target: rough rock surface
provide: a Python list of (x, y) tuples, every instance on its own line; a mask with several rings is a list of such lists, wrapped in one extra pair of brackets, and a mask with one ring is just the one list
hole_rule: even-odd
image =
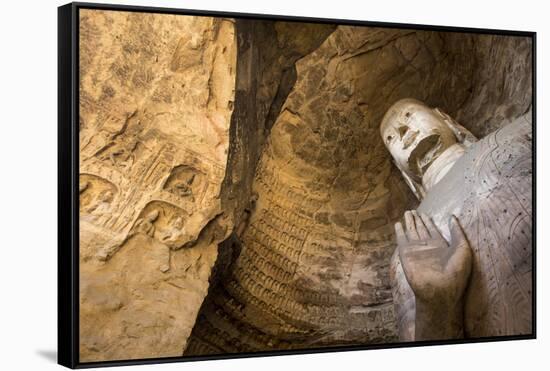
[(531, 39), (523, 37), (509, 37), (490, 35), (481, 35), (476, 37), (475, 48), (475, 57), (476, 65), (472, 81), (471, 94), (456, 114), (456, 118), (479, 138), (483, 137), (512, 122), (532, 110), (532, 44)]
[[(231, 252), (224, 251), (223, 256), (229, 260), (218, 261), (218, 267), (226, 267), (210, 281), (217, 281), (221, 286), (214, 287), (210, 295), (213, 299), (219, 296), (218, 290), (230, 279), (231, 273), (235, 268), (234, 261), (241, 249), (240, 235), (249, 225), (251, 216), (254, 212), (258, 192), (253, 192), (253, 183), (259, 158), (264, 148), (264, 143), (269, 134), (271, 127), (296, 80), (295, 61), (317, 48), (334, 29), (334, 26), (313, 24), (303, 25), (285, 22), (246, 21), (241, 20), (236, 22), (238, 37), (238, 57), (236, 97), (231, 129), (230, 149), (223, 195), (224, 212), (231, 217), (236, 228), (231, 237), (222, 245), (220, 249), (231, 249)], [(197, 332), (190, 340), (185, 355), (211, 353), (208, 343), (201, 334), (208, 338), (215, 338), (220, 334), (216, 331), (210, 331), (207, 323), (206, 327), (196, 326)], [(260, 331), (243, 323), (235, 323), (236, 326), (243, 326), (244, 337), (252, 339)], [(213, 309), (210, 302), (204, 304), (204, 312)], [(225, 297), (222, 292), (223, 300), (233, 301), (232, 297)]]
[[(416, 98), (455, 114), (460, 110), (470, 128), (477, 127), (479, 133), (489, 124), (482, 122), (500, 107), (517, 107), (505, 112), (510, 116), (523, 110), (530, 97), (528, 70), (529, 49), (524, 40), (518, 40), (517, 55), (509, 51), (509, 41), (501, 37), (484, 37), (480, 39), (468, 34), (424, 32), (339, 26), (317, 50), (297, 62), (297, 81), (274, 124), (255, 174), (253, 188), (257, 197), (246, 227), (239, 232), (240, 255), (229, 272), (210, 293), (202, 309), (185, 354), (230, 353), (333, 345), (397, 341), (388, 267), (394, 248), (393, 223), (402, 216), (404, 210), (416, 206), (416, 201), (393, 166), (379, 136), (379, 124), (383, 114), (391, 104), (404, 97)], [(509, 94), (490, 95), (476, 78), (496, 84), (506, 84)], [(513, 70), (510, 76), (501, 75), (503, 70)], [(506, 124), (492, 120), (494, 126)]]
[(80, 238), (80, 358), (85, 361), (242, 352), (395, 341), (397, 334), (389, 277), (389, 264), (394, 248), (393, 223), (418, 203), (393, 165), (379, 135), (379, 123), (388, 106), (407, 96), (442, 109), (480, 137), (531, 109), (530, 43), (527, 39), (452, 33), (311, 24), (84, 10), (81, 15), (80, 156), (81, 175)]
[(247, 214), (244, 210), (250, 207), (252, 197), (252, 186), (258, 161), (271, 128), (296, 80), (296, 61), (316, 49), (336, 27), (331, 25), (243, 20), (236, 20), (236, 28), (238, 37), (237, 56), (237, 77), (235, 91), (235, 102), (230, 129), (230, 141), (226, 175), (223, 186), (222, 203), (224, 211), (228, 217), (232, 219), (235, 225), (246, 225)]
[(80, 151), (80, 361), (90, 361), (175, 356), (182, 352), (208, 288), (208, 278), (217, 256), (217, 246), (231, 229), (221, 221), (221, 186), (225, 173), (229, 140), (229, 129), (234, 99), (236, 64), (236, 44), (233, 20), (153, 14), (81, 10)]

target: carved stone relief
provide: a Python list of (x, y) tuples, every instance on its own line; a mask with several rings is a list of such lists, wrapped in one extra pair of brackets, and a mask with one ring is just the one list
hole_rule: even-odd
[[(451, 248), (444, 248), (440, 252), (450, 260), (441, 270), (450, 272), (442, 277), (432, 274), (428, 267), (430, 256), (427, 251), (437, 252), (434, 239), (415, 231), (409, 214), (406, 223), (409, 242), (402, 237), (392, 263), (394, 298), (402, 340), (434, 340), (448, 338), (472, 338), (492, 336), (529, 334), (532, 330), (532, 227), (531, 223), (532, 185), (532, 141), (531, 114), (528, 113), (469, 146), (457, 156), (446, 156), (446, 152), (453, 151), (453, 145), (436, 154), (436, 158), (424, 172), (419, 174), (425, 189), (418, 210), (423, 220), (416, 218), (416, 229), (433, 222), (436, 235), (449, 242)], [(399, 101), (389, 110), (398, 113), (413, 112), (412, 106), (425, 114), (433, 111), (417, 102)], [(430, 130), (438, 127), (443, 122), (424, 120), (421, 115), (412, 114), (410, 119)], [(399, 122), (399, 115), (386, 115), (381, 131), (382, 137), (389, 132), (387, 128)], [(437, 286), (433, 282), (436, 277), (441, 286), (435, 299), (423, 299), (423, 290)], [(453, 250), (456, 238), (460, 238), (458, 231), (463, 232), (466, 248)], [(387, 143), (393, 157), (404, 154), (401, 146)], [(426, 175), (436, 174), (437, 183), (426, 183)], [(404, 235), (400, 224), (395, 227), (398, 235)], [(457, 286), (461, 279), (466, 280), (467, 285)], [(438, 315), (431, 313), (447, 313), (447, 317)], [(446, 330), (442, 323), (452, 324)], [(454, 312), (459, 320), (451, 320)], [(416, 127), (408, 121), (408, 127)], [(413, 266), (418, 273), (412, 274)], [(411, 239), (420, 241), (411, 244)], [(415, 233), (420, 235), (419, 239), (414, 237)], [(449, 251), (457, 251), (450, 256)], [(408, 169), (402, 168), (406, 175)]]
[(236, 50), (233, 20), (90, 10), (81, 10), (80, 151), (80, 309), (80, 360), (87, 361), (172, 356), (181, 354), (208, 289), (208, 278), (217, 256), (217, 244), (225, 239), (230, 230), (222, 218), (219, 194), (225, 171), (231, 110), (229, 102), (234, 101)]
[[(448, 216), (456, 212), (468, 238), (487, 238), (487, 245), (475, 243), (472, 275), (477, 289), (488, 293), (481, 302), (468, 290), (464, 309), (472, 319), (464, 323), (467, 336), (505, 334), (529, 329), (526, 319), (513, 317), (526, 309), (529, 252), (523, 250), (529, 201), (520, 199), (527, 183), (520, 180), (529, 159), (512, 149), (508, 122), (522, 127), (514, 131), (524, 136), (514, 144), (525, 150), (530, 137), (525, 130), (529, 122), (515, 123), (530, 108), (529, 48), (525, 41), (468, 34), (185, 16), (82, 10), (80, 37), (80, 360), (89, 361), (309, 348), (336, 345), (386, 343), (414, 337), (415, 302), (396, 256), (395, 224), (407, 210), (417, 208), (431, 215), (444, 237), (449, 237)], [(429, 117), (442, 125), (437, 133), (397, 125), (380, 137), (380, 126), (389, 107), (406, 97), (440, 109), (429, 110)], [(454, 202), (443, 205), (436, 200), (452, 192), (451, 185), (431, 195), (446, 180), (457, 158), (464, 159), (462, 177), (450, 177), (465, 186)], [(385, 146), (394, 138), (411, 150), (402, 158), (393, 157)], [(513, 264), (495, 274), (487, 273), (488, 258)], [(484, 90), (484, 84), (503, 86), (507, 94), (493, 95)], [(512, 302), (514, 315), (493, 309), (498, 302)], [(503, 195), (511, 189), (516, 198), (508, 207)], [(507, 289), (495, 290), (496, 282), (508, 284)], [(511, 249), (496, 249), (509, 239)], [(494, 223), (495, 214), (507, 214)]]

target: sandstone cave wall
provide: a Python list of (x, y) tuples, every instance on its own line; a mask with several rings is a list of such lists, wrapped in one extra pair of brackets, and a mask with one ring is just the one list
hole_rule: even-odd
[(81, 14), (80, 155), (80, 309), (81, 361), (89, 361), (284, 349), (341, 344), (389, 342), (397, 339), (388, 274), (389, 259), (394, 249), (392, 224), (417, 203), (389, 159), (378, 133), (379, 121), (388, 107), (399, 98), (413, 97), (443, 109), (480, 137), (531, 110), (530, 41), (517, 38), (311, 24), (84, 10)]
[(332, 25), (314, 24), (304, 24), (293, 22), (277, 22), (236, 19), (237, 37), (237, 76), (235, 90), (235, 103), (231, 123), (229, 137), (230, 142), (226, 174), (223, 185), (222, 202), (226, 213), (237, 226), (247, 215), (242, 213), (249, 207), (252, 196), (252, 185), (257, 165), (266, 139), (282, 107), (296, 80), (295, 61), (316, 49), (336, 27)]
[(225, 174), (229, 144), (229, 128), (233, 109), (237, 54), (234, 20), (228, 19), (92, 10), (80, 10), (80, 346), (80, 361), (96, 361), (173, 356), (181, 354), (208, 289), (208, 278), (217, 257), (217, 247), (233, 227), (223, 224), (220, 192)]
[(211, 281), (224, 271), (224, 263), (231, 260), (231, 237), (235, 223), (246, 222), (255, 168), (268, 132), (296, 78), (294, 61), (317, 47), (335, 27), (311, 24), (297, 37), (292, 37), (296, 30), (296, 24), (153, 14), (83, 10), (81, 14), (80, 149), (80, 360), (91, 361), (172, 356), (181, 355)]
[(393, 224), (409, 208), (415, 207), (416, 202), (393, 165), (379, 137), (378, 127), (385, 110), (398, 99), (412, 97), (443, 109), (479, 136), (505, 124), (530, 108), (530, 46), (527, 40), (466, 34), (368, 28), (342, 26), (337, 28), (320, 47), (296, 63), (297, 80), (278, 117), (265, 144), (252, 186), (258, 197), (247, 225), (238, 236), (240, 254), (225, 277), (211, 291), (202, 309), (184, 355), (299, 348), (328, 345), (387, 342), (397, 340), (388, 273), (389, 260), (394, 250)]
[(476, 63), (470, 95), (455, 115), (456, 119), (471, 131), (475, 135), (480, 138), (514, 121), (524, 115), (532, 115), (533, 87), (532, 42), (529, 38), (513, 36), (481, 35), (476, 38), (474, 46)]

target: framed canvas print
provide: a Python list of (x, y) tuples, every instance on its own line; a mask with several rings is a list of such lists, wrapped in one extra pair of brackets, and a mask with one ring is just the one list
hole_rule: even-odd
[(535, 32), (478, 29), (78, 3), (59, 7), (59, 214), (59, 363), (72, 368), (149, 363), (535, 338), (535, 173)]

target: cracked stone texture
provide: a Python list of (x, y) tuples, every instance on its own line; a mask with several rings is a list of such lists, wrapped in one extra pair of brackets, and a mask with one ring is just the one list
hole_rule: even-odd
[(379, 136), (378, 125), (387, 108), (398, 99), (412, 97), (443, 109), (480, 137), (529, 111), (531, 101), (530, 48), (528, 39), (449, 33), (218, 18), (81, 10), (80, 157), (80, 361), (92, 361), (300, 348), (396, 341), (397, 333), (389, 277), (389, 261), (394, 250), (393, 223), (417, 203), (393, 165)]
[(265, 137), (261, 134), (269, 130), (295, 80), (294, 61), (316, 48), (335, 27), (324, 25), (308, 25), (299, 37), (292, 37), (297, 25), (288, 23), (89, 10), (81, 11), (80, 93), (80, 360), (85, 362), (181, 355), (211, 281), (223, 273), (224, 259), (231, 256), (231, 243), (223, 243), (232, 233), (234, 224), (246, 219), (252, 188), (252, 179)]
[(379, 136), (379, 124), (388, 107), (401, 98), (412, 97), (437, 107), (462, 120), (463, 124), (479, 135), (506, 124), (527, 110), (531, 101), (530, 70), (530, 46), (528, 40), (493, 36), (339, 26), (319, 48), (296, 63), (297, 80), (271, 130), (255, 174), (253, 189), (257, 198), (246, 227), (241, 230), (234, 243), (240, 252), (230, 270), (210, 292), (202, 308), (185, 353), (189, 355), (244, 352), (349, 344), (367, 344), (397, 341), (397, 332), (389, 278), (389, 262), (395, 248), (392, 224), (402, 216), (405, 209), (414, 208), (417, 203), (394, 166)]
[(471, 88), (471, 94), (454, 116), (475, 135), (480, 139), (512, 122), (532, 110), (532, 44), (531, 39), (523, 37), (507, 37), (491, 35), (481, 35), (476, 37), (475, 48), (475, 57), (476, 65)]
[(180, 356), (208, 288), (208, 279), (217, 256), (217, 246), (231, 230), (222, 218), (220, 193), (227, 161), (230, 121), (233, 107), (236, 69), (236, 40), (233, 20), (182, 16), (89, 10), (81, 10), (80, 93), (80, 361), (94, 361), (171, 356)]

